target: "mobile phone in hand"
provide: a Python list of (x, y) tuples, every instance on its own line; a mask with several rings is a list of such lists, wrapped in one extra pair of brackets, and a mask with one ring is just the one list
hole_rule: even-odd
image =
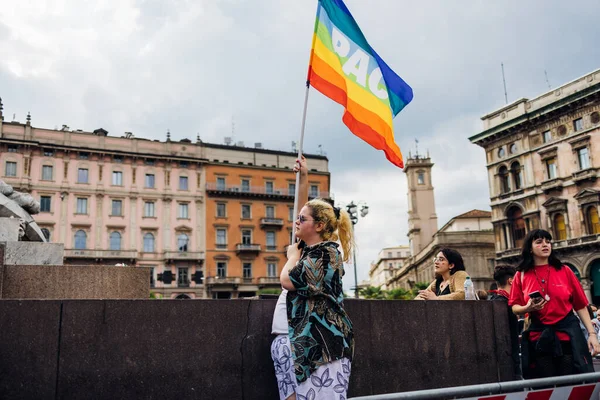
[(529, 297), (536, 303), (538, 303), (542, 301), (543, 299), (543, 297), (539, 291), (535, 291), (530, 293), (529, 292)]

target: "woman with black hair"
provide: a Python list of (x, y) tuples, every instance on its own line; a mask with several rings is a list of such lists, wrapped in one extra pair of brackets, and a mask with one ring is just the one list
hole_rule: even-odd
[(465, 271), (463, 259), (460, 253), (454, 249), (442, 248), (434, 260), (434, 264), (436, 279), (425, 290), (421, 290), (414, 300), (465, 300), (464, 283), (468, 275)]
[[(590, 372), (594, 371), (591, 355), (600, 352), (600, 345), (587, 310), (588, 301), (580, 283), (569, 267), (563, 265), (552, 251), (551, 236), (549, 232), (537, 228), (527, 235), (522, 250), (522, 262), (518, 265), (510, 296), (509, 304), (516, 315), (529, 313), (531, 321), (529, 328), (522, 335), (521, 356), (524, 378), (537, 378)], [(590, 335), (587, 344), (573, 310), (575, 310)]]

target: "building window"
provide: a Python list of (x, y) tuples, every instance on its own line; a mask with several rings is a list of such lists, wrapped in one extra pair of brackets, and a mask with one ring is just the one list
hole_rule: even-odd
[(54, 155), (54, 151), (51, 149), (44, 149), (43, 154), (46, 157), (53, 157)]
[(89, 153), (87, 152), (80, 152), (79, 154), (79, 158), (83, 160), (85, 160), (89, 159)]
[(40, 199), (40, 211), (43, 212), (51, 212), (51, 196), (41, 196)]
[(180, 176), (179, 179), (179, 189), (182, 190), (188, 190), (188, 177), (186, 176)]
[(146, 233), (143, 238), (143, 246), (144, 252), (154, 252), (155, 248), (155, 238), (153, 234), (151, 233)]
[(148, 188), (154, 188), (155, 186), (155, 175), (153, 174), (146, 174), (145, 177), (145, 187)]
[(247, 204), (242, 204), (241, 207), (241, 215), (243, 219), (250, 219), (251, 217), (251, 205)]
[(243, 229), (245, 230), (242, 230), (242, 244), (245, 245), (251, 245), (252, 241), (252, 231), (247, 229)]
[(590, 168), (590, 162), (588, 148), (584, 147), (577, 150), (580, 171), (585, 169)]
[(150, 166), (154, 166), (155, 164), (155, 160), (153, 159), (146, 159), (145, 162), (146, 165)]
[(189, 269), (187, 268), (178, 268), (178, 286), (181, 287), (188, 287), (189, 285)]
[(120, 156), (116, 155), (114, 156), (113, 157), (113, 162), (116, 163), (123, 163), (123, 156)]
[(123, 184), (123, 173), (120, 171), (113, 171), (112, 174), (112, 185), (118, 186), (122, 186)]
[(189, 204), (187, 203), (179, 203), (179, 218), (184, 219), (188, 219), (189, 217)]
[(499, 158), (503, 158), (505, 155), (505, 151), (503, 147), (502, 147), (500, 148), (499, 148), (498, 152), (498, 156)]
[(155, 287), (155, 280), (154, 275), (155, 269), (153, 266), (150, 270), (151, 274), (150, 275), (150, 285), (151, 287)]
[(87, 214), (87, 210), (88, 200), (87, 198), (77, 198), (76, 211), (77, 214)]
[(295, 183), (288, 183), (288, 195), (293, 196), (295, 195), (295, 190), (296, 186)]
[(75, 234), (75, 241), (74, 245), (75, 249), (86, 249), (86, 246), (87, 236), (84, 230), (78, 230)]
[(79, 168), (78, 171), (78, 183), (88, 183), (88, 176), (89, 172), (88, 169), (84, 168)]
[(267, 276), (271, 278), (276, 278), (277, 276), (277, 268), (276, 263), (269, 262), (267, 265)]
[(266, 206), (266, 218), (275, 218), (275, 207), (273, 206)]
[(314, 198), (319, 196), (319, 190), (318, 185), (310, 185), (309, 196)]
[(567, 233), (564, 215), (559, 213), (554, 216), (553, 220), (554, 236), (556, 240), (566, 240), (567, 238)]
[(109, 246), (110, 250), (121, 250), (121, 234), (115, 231), (110, 234), (110, 242)]
[(16, 177), (17, 175), (17, 163), (15, 162), (7, 161), (5, 165), (5, 176), (10, 177)]
[(178, 235), (178, 251), (181, 252), (187, 252), (188, 250), (189, 238), (187, 234), (183, 233), (182, 233)]
[(582, 130), (583, 130), (583, 119), (581, 118), (577, 118), (579, 119), (575, 119), (573, 122), (574, 131), (576, 132)]
[(122, 216), (122, 200), (112, 200), (112, 211), (112, 216)]
[(276, 250), (276, 242), (275, 237), (276, 239), (275, 232), (273, 231), (267, 231), (266, 234), (266, 249), (270, 251), (272, 251)]
[(155, 217), (155, 203), (153, 202), (145, 202), (144, 211), (144, 216), (147, 217)]
[(588, 234), (600, 234), (600, 222), (597, 205), (593, 205), (588, 207), (585, 214), (586, 216), (586, 225)]
[(217, 177), (217, 190), (225, 190), (226, 185), (224, 177)]
[(518, 149), (516, 143), (512, 143), (514, 144), (511, 144), (509, 150), (511, 154), (516, 154)]
[(523, 186), (523, 175), (522, 168), (519, 162), (514, 162), (511, 166), (511, 172), (515, 189), (516, 190), (520, 190)]
[(250, 192), (250, 181), (247, 179), (242, 179), (241, 182), (241, 191), (244, 192)]
[(512, 240), (513, 248), (521, 248), (526, 234), (525, 220), (523, 218), (521, 209), (518, 207), (513, 207), (508, 210), (507, 215), (511, 230), (512, 234)]
[(510, 191), (510, 186), (509, 175), (508, 170), (506, 166), (502, 166), (499, 170), (500, 190), (502, 194), (509, 193)]
[(217, 277), (220, 278), (226, 278), (227, 276), (227, 266), (226, 262), (217, 262)]
[(549, 130), (542, 132), (542, 139), (543, 143), (549, 143), (552, 139), (551, 132)]
[(548, 180), (555, 179), (557, 176), (557, 171), (556, 158), (552, 157), (554, 158), (550, 158), (545, 161)]
[(11, 153), (16, 153), (18, 150), (18, 146), (16, 145), (8, 145), (8, 152)]
[(53, 178), (53, 166), (48, 166), (44, 165), (42, 168), (42, 180), (44, 180), (51, 181)]
[(418, 172), (417, 177), (417, 181), (418, 185), (424, 185), (425, 183), (425, 177), (423, 172)]
[(41, 228), (42, 234), (43, 232), (45, 239), (46, 237), (47, 242), (50, 242), (51, 240), (51, 232), (46, 228)]
[(252, 277), (252, 264), (250, 263), (245, 263), (247, 262), (243, 263), (243, 278), (246, 279), (251, 279)]
[(227, 233), (226, 229), (218, 228), (220, 229), (216, 229), (216, 247), (219, 249), (223, 249), (227, 248)]
[(267, 181), (266, 183), (265, 181), (265, 185), (266, 193), (269, 194), (273, 194), (274, 190), (273, 182), (271, 181)]
[(226, 203), (217, 203), (217, 217), (222, 217), (222, 218), (226, 217)]
[(295, 219), (294, 212), (294, 208), (292, 207), (288, 207), (288, 221), (294, 221)]

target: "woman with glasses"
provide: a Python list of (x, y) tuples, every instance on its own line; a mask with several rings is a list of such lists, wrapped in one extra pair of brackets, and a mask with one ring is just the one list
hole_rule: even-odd
[[(294, 224), (295, 233), (304, 245), (301, 249), (298, 242), (289, 246), (287, 253), (288, 260), (280, 276), (282, 287), (288, 291), (286, 300), (288, 329), (287, 333), (277, 335), (272, 346), (272, 352), (281, 399), (333, 399), (346, 398), (354, 347), (354, 340), (352, 324), (344, 308), (343, 299), (342, 278), (344, 274), (343, 263), (349, 259), (354, 244), (351, 221), (348, 213), (321, 199), (314, 199), (305, 203)], [(307, 186), (306, 161), (300, 163), (300, 190)]]
[(465, 281), (468, 276), (466, 272), (462, 256), (458, 251), (444, 247), (433, 260), (434, 264), (436, 279), (424, 290), (420, 290), (418, 295), (414, 298), (417, 300), (465, 300), (464, 285)]
[[(521, 357), (523, 376), (527, 378), (538, 378), (589, 372), (594, 372), (591, 356), (600, 352), (600, 345), (587, 309), (588, 301), (581, 285), (575, 275), (568, 266), (563, 265), (552, 251), (552, 236), (546, 230), (534, 229), (526, 236), (522, 250), (522, 260), (517, 269), (510, 296), (509, 304), (516, 315), (529, 314), (531, 322), (527, 330), (522, 334)], [(589, 335), (587, 343), (573, 310), (575, 310)]]

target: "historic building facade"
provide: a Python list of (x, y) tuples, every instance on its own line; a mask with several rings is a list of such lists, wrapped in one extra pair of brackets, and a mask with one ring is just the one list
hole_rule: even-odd
[(404, 170), (407, 176), (408, 188), (409, 243), (411, 256), (404, 261), (404, 266), (396, 271), (386, 282), (387, 289), (401, 288), (410, 289), (417, 283), (431, 282), (435, 276), (433, 259), (442, 248), (451, 248), (460, 252), (463, 257), (466, 269), (473, 280), (476, 289), (488, 289), (493, 280), (494, 256), (494, 240), (491, 222), (491, 215), (490, 211), (472, 210), (453, 218), (438, 230), (432, 181), (432, 169), (434, 165), (429, 157), (423, 157), (418, 155), (408, 157)]
[(401, 245), (402, 246), (387, 247), (380, 250), (376, 261), (372, 262), (369, 273), (369, 285), (380, 287), (385, 290), (387, 290), (387, 281), (394, 276), (396, 272), (403, 268), (406, 260), (410, 257), (410, 251), (409, 246)]
[(482, 117), (484, 130), (470, 138), (471, 142), (482, 147), (486, 153), (491, 206), (496, 246), (496, 263), (517, 264), (524, 238), (530, 229), (543, 228), (553, 233), (554, 248), (561, 260), (575, 271), (593, 302), (600, 302), (600, 223), (598, 218), (600, 199), (600, 184), (597, 178), (600, 165), (600, 69), (531, 100), (521, 99)]
[[(291, 230), (293, 216), (289, 210), (293, 205), (292, 183), (295, 176), (291, 170), (297, 154), (258, 148), (220, 145), (188, 140), (171, 141), (168, 133), (166, 142), (135, 137), (129, 133), (119, 137), (110, 136), (103, 128), (91, 132), (34, 128), (28, 115), (26, 123), (4, 121), (0, 99), (0, 178), (18, 190), (32, 193), (41, 203), (41, 212), (35, 219), (52, 242), (65, 243), (65, 264), (137, 265), (151, 268), (151, 290), (162, 298), (233, 297), (256, 294), (260, 288), (280, 288), (277, 278), (285, 261), (285, 244)], [(327, 157), (307, 155), (310, 169), (311, 195), (329, 197), (329, 175)]]

